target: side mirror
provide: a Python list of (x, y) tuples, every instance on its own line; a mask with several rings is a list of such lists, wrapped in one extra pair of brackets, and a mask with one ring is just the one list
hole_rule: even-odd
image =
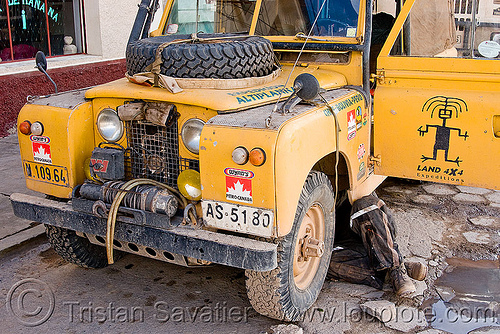
[(41, 51), (38, 51), (35, 58), (36, 66), (40, 72), (41, 72), (51, 81), (54, 86), (56, 95), (58, 93), (58, 89), (56, 84), (52, 79), (48, 73), (46, 72), (47, 68), (47, 62), (45, 54)]
[[(36, 54), (35, 63), (36, 61), (36, 66), (42, 73), (47, 70), (47, 61), (45, 55), (42, 51), (38, 51)], [(43, 72), (42, 70), (43, 68)]]
[(298, 97), (305, 101), (309, 101), (314, 100), (318, 96), (320, 89), (320, 85), (317, 79), (312, 75), (308, 73), (303, 73), (296, 77), (293, 88), (295, 92)]

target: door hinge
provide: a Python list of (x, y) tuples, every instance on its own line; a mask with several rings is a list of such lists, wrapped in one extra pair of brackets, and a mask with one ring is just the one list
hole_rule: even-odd
[(377, 155), (376, 157), (374, 156), (370, 156), (370, 162), (374, 164), (375, 164), (380, 167), (381, 165), (381, 155)]
[(381, 70), (377, 70), (377, 73), (375, 74), (371, 74), (371, 82), (375, 82), (376, 81), (381, 84), (385, 83), (385, 71)]

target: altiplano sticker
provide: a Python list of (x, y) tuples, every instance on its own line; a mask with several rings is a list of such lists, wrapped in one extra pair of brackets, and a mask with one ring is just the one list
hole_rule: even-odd
[(32, 143), (33, 157), (34, 161), (37, 162), (48, 164), (52, 164), (50, 145), (47, 143), (42, 143), (33, 141)]
[(228, 176), (226, 176), (226, 199), (233, 201), (241, 202), (246, 203), (253, 203), (252, 190), (252, 180), (249, 178), (243, 178)]
[(352, 110), (347, 112), (348, 133), (347, 137), (348, 141), (349, 141), (356, 137), (356, 120), (355, 111), (354, 109)]

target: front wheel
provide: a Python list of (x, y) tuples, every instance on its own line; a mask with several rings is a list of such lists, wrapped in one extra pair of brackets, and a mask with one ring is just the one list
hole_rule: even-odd
[[(92, 244), (88, 239), (77, 235), (75, 231), (70, 230), (63, 228), (49, 225), (45, 225), (46, 229), (46, 234), (52, 247), (58, 255), (68, 262), (72, 263), (85, 268), (105, 268), (108, 264), (106, 250), (104, 247)], [(122, 254), (121, 252), (115, 252), (114, 261), (118, 260)]]
[(276, 319), (288, 321), (296, 321), (309, 309), (316, 300), (323, 285), (327, 272), (333, 247), (334, 233), (334, 206), (335, 198), (332, 186), (327, 176), (321, 172), (311, 171), (308, 176), (302, 190), (297, 208), (292, 230), (288, 235), (277, 240), (278, 246), (278, 267), (270, 271), (261, 272), (246, 270), (246, 285), (248, 297), (254, 309), (261, 314)]

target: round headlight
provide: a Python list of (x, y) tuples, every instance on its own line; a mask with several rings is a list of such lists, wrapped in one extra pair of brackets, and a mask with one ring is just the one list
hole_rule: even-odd
[(97, 121), (97, 128), (100, 134), (105, 140), (114, 142), (119, 140), (122, 136), (124, 131), (123, 124), (116, 112), (113, 109), (107, 108), (101, 111), (98, 116)]
[(194, 118), (185, 122), (182, 128), (181, 133), (181, 137), (184, 144), (189, 151), (195, 154), (199, 154), (199, 147), (201, 132), (205, 122), (199, 119)]

